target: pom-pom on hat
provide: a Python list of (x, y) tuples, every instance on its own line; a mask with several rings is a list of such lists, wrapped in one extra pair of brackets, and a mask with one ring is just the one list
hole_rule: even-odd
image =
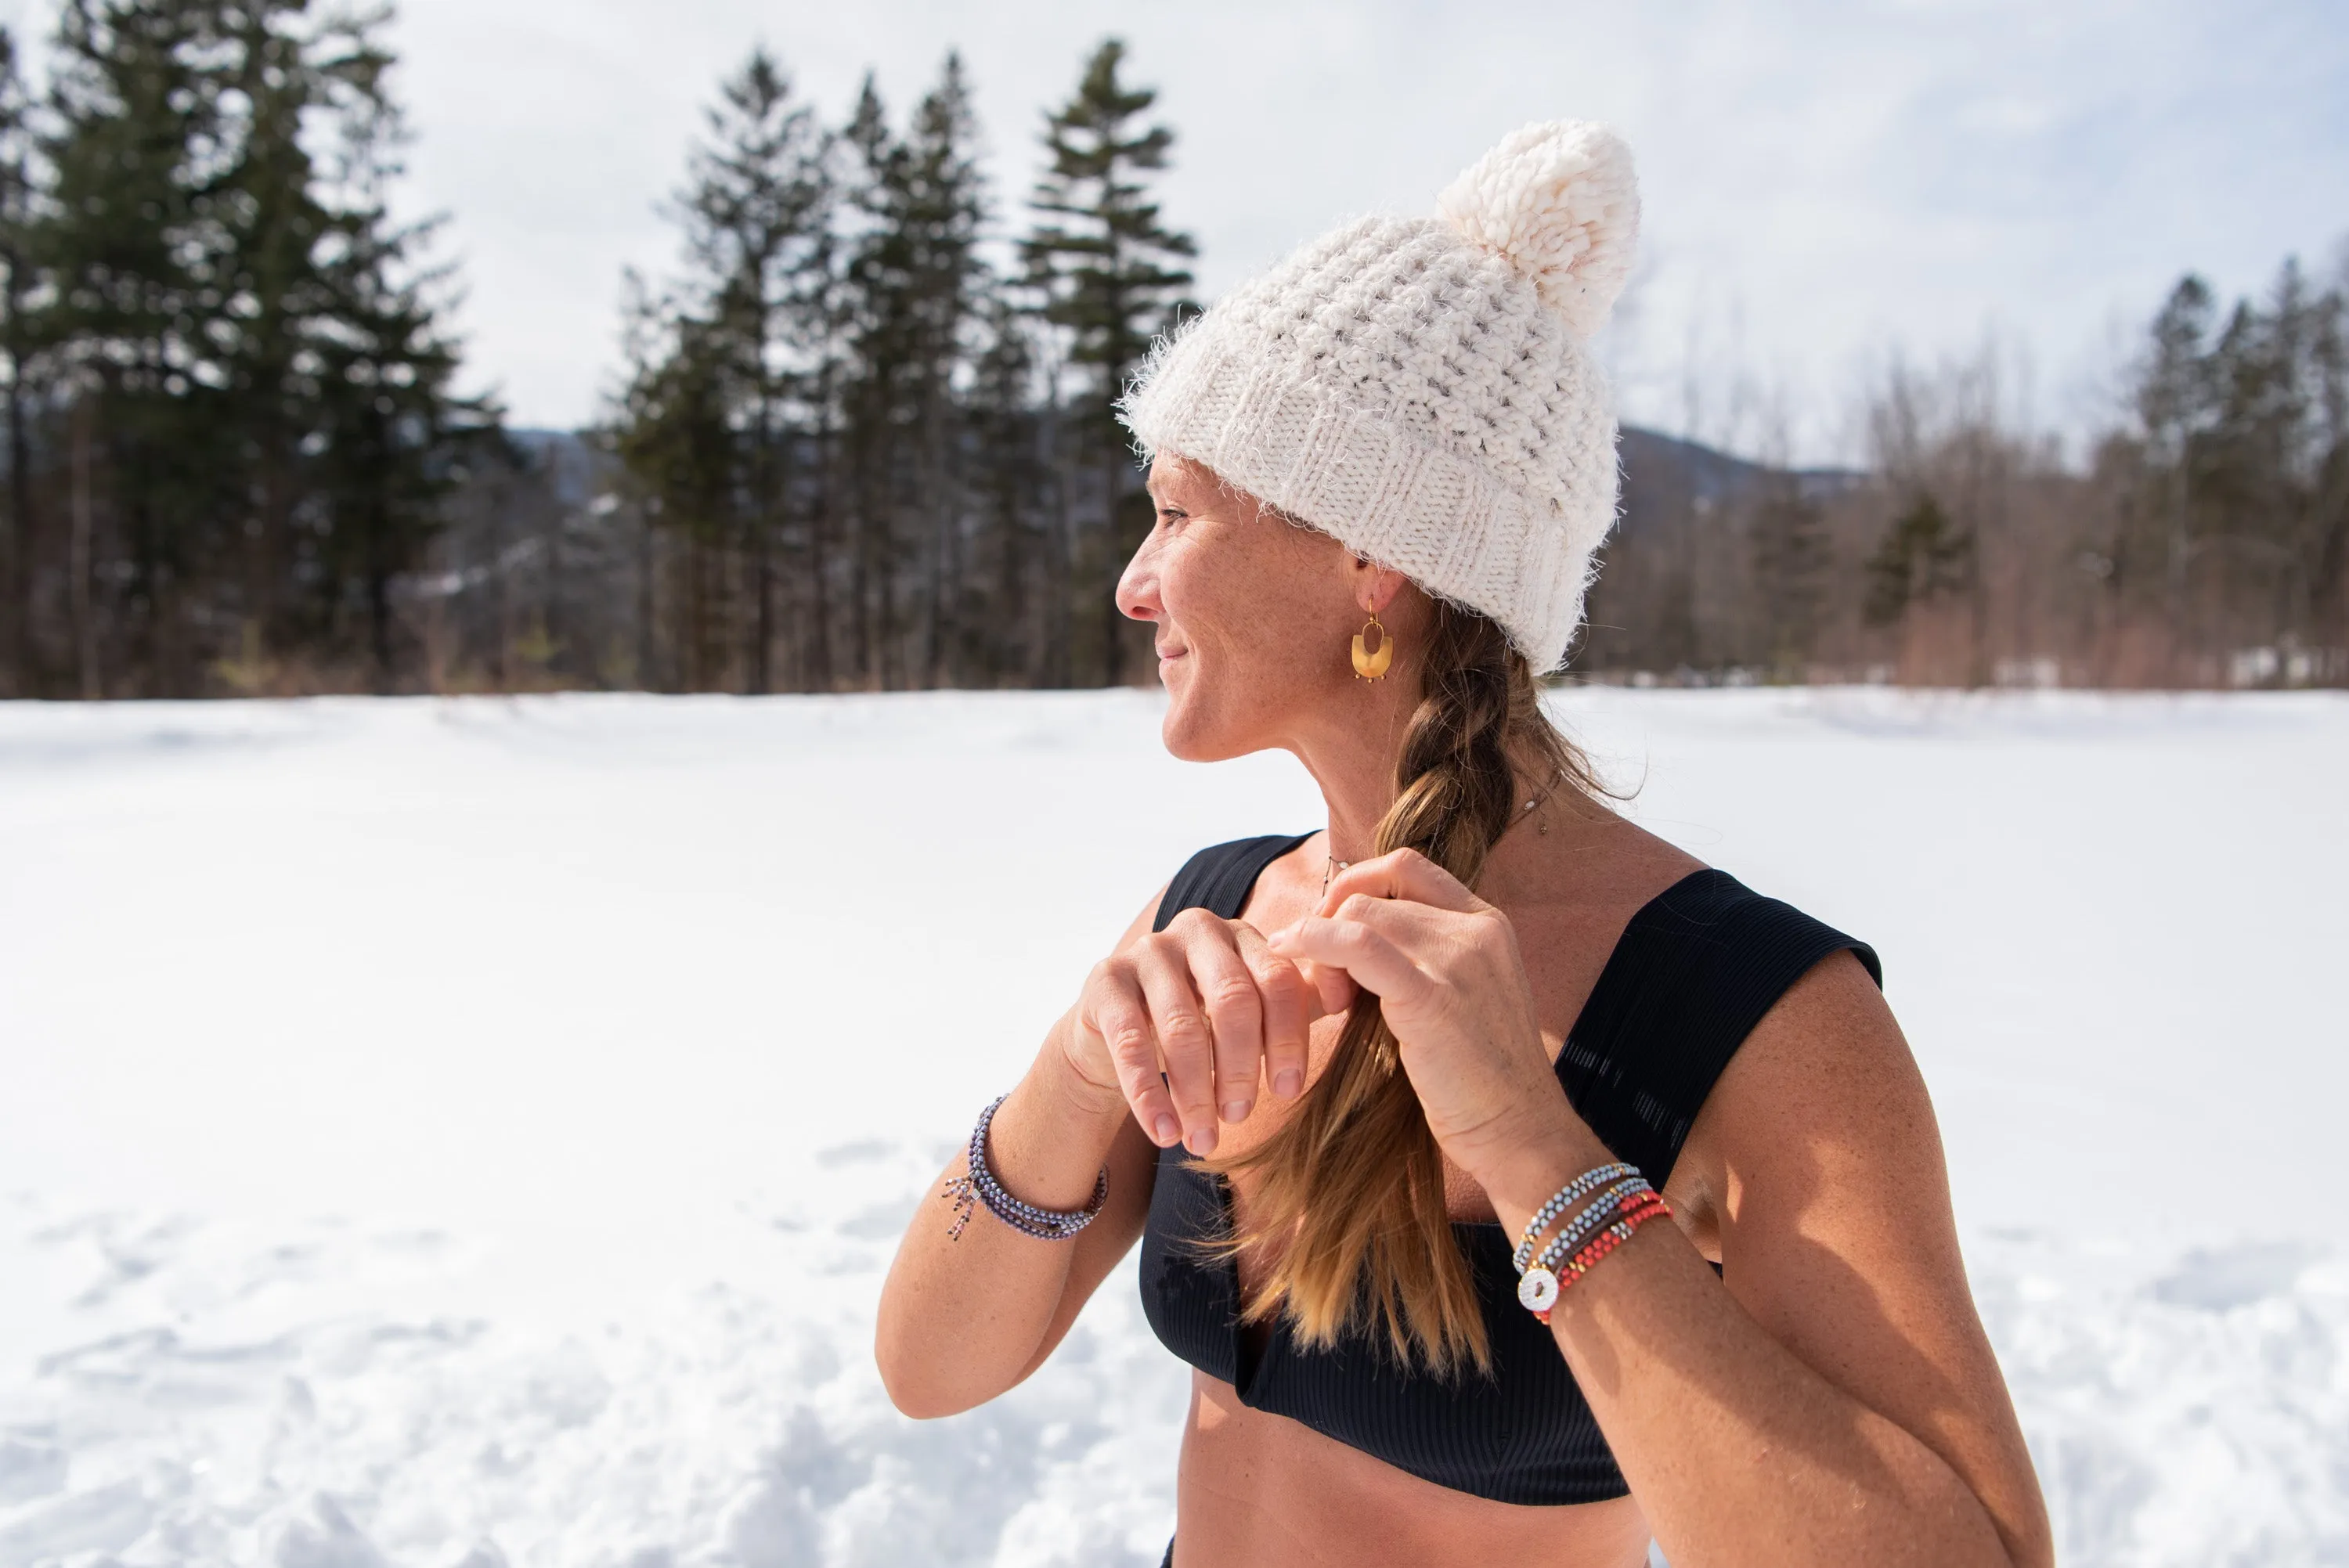
[(1494, 618), (1540, 673), (1562, 666), (1578, 622), (1594, 552), (1613, 522), (1617, 497), (1616, 427), (1607, 387), (1588, 347), (1629, 276), (1639, 227), (1636, 182), (1629, 149), (1609, 129), (1584, 121), (1529, 125), (1503, 140), (1441, 193), (1436, 218), (1358, 220), (1307, 244), (1161, 341), (1120, 406), (1143, 454), (1177, 453), (1443, 597)]

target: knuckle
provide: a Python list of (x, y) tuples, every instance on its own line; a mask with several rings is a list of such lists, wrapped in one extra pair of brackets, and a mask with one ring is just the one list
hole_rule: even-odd
[(1207, 1033), (1205, 1022), (1199, 1015), (1186, 1010), (1164, 1013), (1158, 1020), (1160, 1040), (1170, 1049), (1194, 1047), (1205, 1044)]
[(1258, 995), (1257, 987), (1250, 980), (1237, 976), (1226, 976), (1213, 983), (1207, 990), (1206, 1000), (1211, 1014), (1240, 1014), (1254, 1010)]

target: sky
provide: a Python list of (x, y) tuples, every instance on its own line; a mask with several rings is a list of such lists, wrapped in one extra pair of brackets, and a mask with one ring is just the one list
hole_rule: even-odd
[[(974, 78), (1002, 232), (1022, 222), (1043, 107), (1067, 94), (1090, 47), (1114, 31), (1179, 139), (1163, 190), (1166, 218), (1198, 236), (1200, 292), (1209, 299), (1302, 241), (1361, 211), (1430, 211), (1435, 191), (1508, 130), (1536, 119), (1599, 118), (1622, 131), (1639, 158), (1646, 217), (1640, 271), (1606, 344), (1628, 418), (1741, 448), (1822, 459), (1850, 455), (1857, 397), (1897, 356), (1920, 366), (1994, 358), (2015, 418), (2077, 431), (2100, 420), (2140, 326), (2181, 273), (2198, 270), (2230, 296), (2264, 288), (2287, 254), (2332, 269), (2349, 233), (2349, 10), (2333, 0), (2064, 0), (1777, 4), (1216, 0), (769, 3), (742, 0), (404, 0), (390, 32), (412, 126), (409, 210), (446, 213), (443, 253), (460, 263), (472, 371), (522, 425), (574, 426), (599, 417), (615, 385), (622, 268), (670, 268), (677, 239), (659, 213), (718, 80), (763, 41), (829, 116), (843, 117), (867, 67), (895, 110), (911, 104), (957, 48)], [(47, 31), (50, 0), (0, 0), (20, 34)]]

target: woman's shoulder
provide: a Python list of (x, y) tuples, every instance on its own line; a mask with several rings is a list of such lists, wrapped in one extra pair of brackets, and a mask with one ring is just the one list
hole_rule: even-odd
[(1839, 953), (1851, 953), (1869, 981), (1881, 977), (1877, 955), (1868, 944), (1785, 901), (1751, 888), (1729, 872), (1682, 859), (1650, 865), (1642, 899), (1628, 916), (1567, 1037), (1558, 1058), (1558, 1074), (1585, 1117), (1618, 1153), (1651, 1174), (1669, 1174), (1716, 1084), (1760, 1025), (1808, 975)]
[(1203, 907), (1225, 919), (1237, 918), (1259, 876), (1271, 862), (1304, 843), (1314, 832), (1259, 835), (1216, 843), (1194, 852), (1169, 882), (1158, 905), (1154, 928), (1163, 930), (1182, 910)]
[[(1717, 999), (1732, 993), (1749, 994), (1748, 1001), (1775, 1000), (1827, 954), (1850, 949), (1880, 986), (1882, 967), (1873, 946), (1780, 899), (1754, 890), (1727, 871), (1707, 866), (1689, 872), (1659, 892), (1632, 916), (1625, 939), (1713, 992)], [(1746, 1028), (1761, 1015), (1744, 1019)]]

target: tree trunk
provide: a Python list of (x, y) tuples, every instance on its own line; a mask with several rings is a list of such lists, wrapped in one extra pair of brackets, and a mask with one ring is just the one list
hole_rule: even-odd
[(636, 512), (638, 525), (636, 621), (636, 680), (638, 687), (648, 690), (662, 689), (657, 672), (654, 637), (656, 611), (654, 529), (650, 513), (640, 505)]
[[(8, 662), (7, 696), (30, 696), (33, 686), (33, 624), (30, 562), (32, 489), (27, 467), (28, 452), (22, 394), (23, 360), (12, 346), (8, 354), (9, 380), (6, 407), (9, 482), (9, 526), (5, 555), (0, 555), (0, 614), (5, 614), (6, 632), (0, 634), (0, 650), (5, 650)], [(16, 304), (9, 304), (10, 334), (13, 338)], [(16, 293), (12, 271), (10, 294)]]
[(810, 690), (827, 693), (836, 686), (832, 656), (833, 608), (830, 590), (832, 514), (836, 488), (836, 460), (828, 416), (819, 420), (813, 459), (818, 489), (809, 515), (807, 552), (808, 624), (803, 635), (805, 649), (802, 658), (805, 682)]
[(1103, 686), (1114, 686), (1126, 683), (1124, 618), (1116, 603), (1116, 588), (1125, 562), (1121, 483), (1127, 467), (1123, 451), (1118, 449), (1113, 440), (1103, 471), (1105, 516), (1103, 532), (1103, 559), (1098, 592), (1101, 595)]
[(770, 659), (772, 642), (772, 573), (770, 554), (770, 530), (763, 513), (753, 521), (752, 556), (754, 607), (754, 626), (749, 686), (753, 696), (766, 696), (771, 692)]
[(78, 693), (85, 700), (94, 700), (101, 695), (93, 595), (92, 415), (87, 393), (75, 397), (71, 417), (71, 500), (68, 558), (68, 595), (73, 634)]

